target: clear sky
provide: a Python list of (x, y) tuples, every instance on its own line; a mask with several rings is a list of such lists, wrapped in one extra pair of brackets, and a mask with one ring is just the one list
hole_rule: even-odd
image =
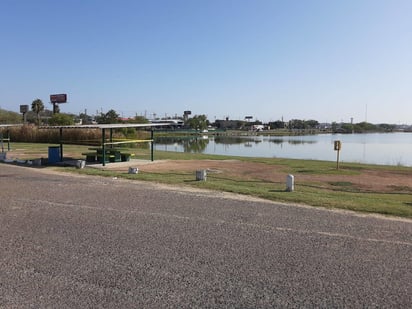
[(49, 94), (67, 93), (69, 103), (59, 105), (62, 112), (95, 114), (113, 109), (123, 116), (144, 115), (151, 117), (182, 115), (184, 110), (191, 110), (193, 114), (206, 114), (210, 120), (223, 118), (238, 119), (251, 116), (262, 121), (300, 119), (314, 119), (322, 122), (345, 121), (381, 123), (412, 123), (412, 0), (144, 0), (0, 0), (0, 108), (15, 111), (39, 97), (50, 110)]

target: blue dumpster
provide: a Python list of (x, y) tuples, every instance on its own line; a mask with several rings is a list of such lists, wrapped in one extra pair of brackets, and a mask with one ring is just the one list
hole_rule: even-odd
[(48, 163), (51, 164), (55, 163), (60, 162), (60, 146), (50, 146), (48, 149)]

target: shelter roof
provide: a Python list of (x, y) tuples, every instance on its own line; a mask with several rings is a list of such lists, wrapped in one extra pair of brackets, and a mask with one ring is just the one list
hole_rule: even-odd
[(0, 124), (0, 128), (5, 127), (16, 127), (24, 125), (22, 124)]
[(67, 129), (106, 129), (127, 128), (139, 128), (163, 126), (170, 126), (170, 124), (166, 123), (150, 123), (146, 124), (101, 124), (79, 125), (75, 125), (53, 126), (42, 126), (39, 128), (44, 129), (58, 129), (62, 128)]

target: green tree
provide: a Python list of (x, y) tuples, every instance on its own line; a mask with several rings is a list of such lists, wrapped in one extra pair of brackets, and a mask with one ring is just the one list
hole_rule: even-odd
[(206, 129), (207, 129), (208, 123), (208, 121), (206, 115), (195, 115), (194, 117), (189, 119), (186, 121), (186, 125), (193, 129), (202, 131)]
[(283, 121), (279, 120), (273, 122), (269, 122), (269, 125), (271, 129), (284, 129), (285, 127), (285, 123)]
[(341, 129), (342, 133), (351, 133), (354, 131), (354, 127), (353, 124), (349, 123), (344, 123), (342, 124), (341, 125)]
[(89, 120), (88, 122), (89, 116), (85, 113), (80, 113), (79, 115), (79, 119), (80, 119), (82, 124), (89, 124)]
[(306, 126), (305, 121), (298, 119), (293, 119), (289, 121), (289, 129), (297, 129), (302, 130), (306, 128)]
[(31, 108), (34, 113), (36, 113), (37, 117), (37, 124), (40, 125), (40, 114), (44, 109), (44, 105), (42, 101), (43, 100), (37, 99), (32, 102)]
[(74, 123), (74, 118), (72, 115), (57, 113), (58, 114), (53, 114), (49, 120), (49, 125), (55, 126), (58, 125), (73, 125)]
[(119, 123), (119, 114), (115, 111), (112, 109), (105, 113), (107, 114), (101, 113), (99, 117), (98, 115), (96, 118), (96, 121), (100, 124), (110, 124)]
[(378, 127), (380, 131), (389, 132), (393, 132), (396, 126), (391, 124), (379, 124)]
[(108, 122), (106, 123), (118, 123), (119, 121), (119, 115), (117, 112), (112, 109), (110, 110), (106, 113), (106, 119)]
[(377, 127), (373, 124), (366, 122), (361, 122), (354, 125), (354, 129), (356, 133), (375, 132), (377, 131)]
[(307, 120), (305, 121), (304, 121), (306, 129), (307, 128), (314, 129), (318, 127), (319, 126), (319, 122), (315, 120)]

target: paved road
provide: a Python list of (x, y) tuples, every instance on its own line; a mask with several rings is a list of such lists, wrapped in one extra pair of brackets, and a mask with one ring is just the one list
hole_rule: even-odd
[(156, 185), (117, 179), (51, 174), (40, 169), (26, 168), (0, 164), (0, 308), (281, 308), (406, 308), (412, 306), (412, 221), (396, 220), (258, 201), (227, 198), (226, 194), (205, 192), (188, 192)]

